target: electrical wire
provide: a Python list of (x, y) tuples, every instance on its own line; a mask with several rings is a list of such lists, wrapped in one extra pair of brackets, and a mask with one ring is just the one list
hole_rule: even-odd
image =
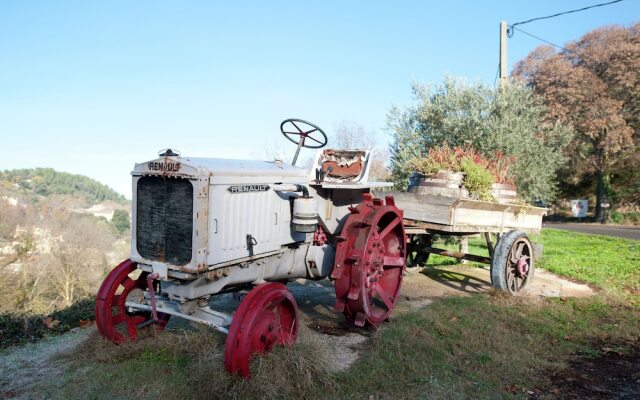
[(567, 52), (571, 53), (572, 51), (567, 49), (564, 47), (551, 42), (523, 30), (518, 28), (512, 27), (512, 29), (514, 29), (526, 35), (536, 39), (550, 45)]
[(521, 25), (540, 20), (548, 19), (553, 18), (564, 15), (584, 11), (590, 9), (609, 5), (617, 3), (624, 1), (625, 0), (614, 0), (605, 3), (601, 3), (590, 6), (585, 7), (578, 9), (562, 12), (547, 16), (534, 18), (528, 20), (517, 22), (513, 24), (509, 25), (508, 35), (510, 38), (513, 34), (514, 26)]

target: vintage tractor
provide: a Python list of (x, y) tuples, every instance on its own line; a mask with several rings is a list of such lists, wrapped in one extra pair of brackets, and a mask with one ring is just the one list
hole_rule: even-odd
[[(169, 149), (162, 152), (157, 159), (136, 165), (133, 171), (133, 199), (131, 256), (111, 271), (99, 289), (96, 305), (97, 328), (104, 337), (115, 343), (133, 340), (145, 329), (163, 329), (172, 315), (203, 323), (228, 335), (225, 350), (225, 367), (230, 372), (250, 377), (250, 361), (254, 355), (269, 352), (274, 346), (290, 344), (296, 340), (298, 328), (298, 306), (285, 285), (290, 280), (301, 278), (317, 280), (329, 277), (335, 282), (336, 310), (357, 326), (378, 325), (388, 318), (398, 299), (405, 265), (406, 241), (402, 211), (397, 208), (392, 197), (372, 198), (371, 188), (389, 185), (368, 181), (371, 153), (363, 150), (319, 150), (310, 171), (294, 166), (302, 147), (320, 149), (327, 144), (327, 136), (318, 126), (302, 120), (288, 118), (280, 126), (282, 134), (298, 146), (292, 163), (182, 157)], [(217, 293), (247, 292), (233, 316), (210, 308), (210, 298)]]

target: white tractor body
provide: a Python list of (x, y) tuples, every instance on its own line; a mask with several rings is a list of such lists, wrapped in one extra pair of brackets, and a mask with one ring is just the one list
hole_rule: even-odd
[[(158, 158), (135, 165), (132, 175), (133, 198), (131, 256), (111, 271), (99, 290), (96, 303), (96, 322), (101, 335), (116, 343), (137, 339), (138, 332), (152, 326), (162, 330), (172, 316), (204, 323), (228, 335), (224, 363), (229, 372), (249, 376), (249, 362), (253, 354), (269, 351), (274, 345), (292, 343), (297, 333), (297, 304), (283, 284), (296, 278), (319, 279), (331, 276), (336, 282), (336, 309), (359, 326), (382, 323), (391, 312), (398, 297), (404, 265), (406, 240), (401, 213), (390, 196), (384, 201), (370, 196), (371, 188), (390, 184), (369, 182), (370, 152), (362, 150), (320, 150), (309, 170), (280, 162), (182, 157), (168, 149)], [(281, 126), (282, 133), (298, 146), (293, 163), (302, 147), (319, 148), (326, 144), (326, 135), (317, 126), (302, 120), (285, 120)], [(210, 308), (210, 296), (226, 292), (248, 292), (233, 317)]]

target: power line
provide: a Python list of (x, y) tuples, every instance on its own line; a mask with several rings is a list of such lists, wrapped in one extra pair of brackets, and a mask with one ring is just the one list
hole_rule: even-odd
[(573, 52), (561, 46), (546, 40), (542, 38), (537, 36), (518, 28), (511, 26), (511, 28), (517, 30), (522, 33), (526, 35), (536, 39), (550, 45), (562, 50), (566, 52)]
[(514, 23), (509, 26), (509, 30), (508, 34), (510, 38), (513, 34), (513, 30), (516, 25), (521, 25), (540, 20), (548, 19), (553, 18), (564, 15), (583, 11), (594, 8), (599, 7), (610, 5), (616, 3), (622, 2), (624, 0), (615, 0), (604, 3), (601, 3), (590, 6), (585, 7), (578, 9), (562, 12), (547, 16), (534, 18), (527, 20)]

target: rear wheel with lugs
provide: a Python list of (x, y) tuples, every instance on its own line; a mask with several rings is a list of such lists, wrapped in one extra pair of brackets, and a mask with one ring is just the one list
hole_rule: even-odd
[(379, 199), (375, 199), (369, 194), (363, 194), (363, 202), (352, 208), (338, 239), (334, 268), (331, 276), (335, 280), (336, 310), (345, 314), (346, 318), (358, 326), (371, 325), (376, 326), (386, 320), (393, 310), (398, 299), (402, 281), (403, 270), (405, 266), (406, 240), (402, 217), (402, 211), (397, 208), (391, 196), (386, 196), (386, 203)]

